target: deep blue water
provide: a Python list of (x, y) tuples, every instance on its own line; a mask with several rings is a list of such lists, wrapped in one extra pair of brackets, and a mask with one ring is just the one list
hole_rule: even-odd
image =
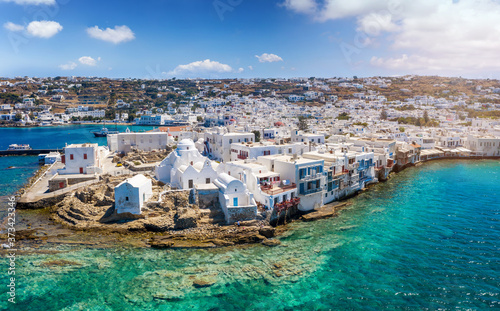
[[(68, 144), (77, 143), (97, 143), (102, 146), (107, 144), (106, 138), (95, 138), (91, 131), (99, 131), (103, 125), (72, 125), (52, 127), (20, 128), (0, 128), (0, 150), (6, 150), (10, 144), (28, 144), (34, 149), (38, 149), (51, 148), (49, 149), (63, 148), (67, 142)], [(0, 196), (10, 195), (23, 186), (27, 181), (39, 168), (37, 156), (25, 156), (19, 157), (0, 157)], [(152, 127), (140, 126), (128, 126), (131, 131), (141, 131), (153, 129)], [(121, 132), (125, 132), (127, 126), (122, 125), (115, 126)], [(108, 129), (112, 130), (116, 129), (114, 125), (107, 125)], [(12, 166), (16, 167), (12, 169), (7, 169)]]
[[(440, 161), (405, 170), (387, 182), (373, 187), (352, 200), (353, 204), (341, 212), (340, 217), (308, 223), (295, 222), (281, 239), (282, 245), (274, 248), (255, 246), (202, 250), (163, 250), (116, 247), (102, 249), (90, 249), (60, 245), (43, 248), (65, 250), (60, 254), (22, 256), (18, 263), (18, 304), (13, 307), (0, 299), (0, 307), (16, 310), (485, 310), (500, 309), (500, 163), (496, 161)], [(59, 259), (71, 260), (80, 264), (66, 267), (47, 267), (42, 263)], [(195, 288), (192, 281), (201, 278), (216, 282), (210, 288)], [(0, 271), (6, 271), (6, 260), (0, 260)], [(6, 273), (0, 273), (0, 284), (6, 284)]]

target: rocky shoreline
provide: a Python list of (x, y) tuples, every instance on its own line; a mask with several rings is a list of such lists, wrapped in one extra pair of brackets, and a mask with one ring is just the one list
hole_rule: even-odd
[(117, 214), (114, 210), (113, 188), (128, 176), (113, 177), (103, 176), (100, 182), (49, 200), (21, 207), (17, 213), (26, 218), (21, 217), (17, 230), (19, 243), (29, 247), (34, 251), (41, 245), (55, 243), (93, 247), (102, 247), (117, 240), (127, 244), (142, 247), (165, 248), (208, 248), (260, 243), (270, 247), (280, 245), (280, 241), (275, 238), (287, 229), (287, 224), (298, 219), (308, 221), (337, 216), (337, 211), (348, 204), (344, 203), (329, 204), (311, 213), (304, 215), (298, 211), (290, 211), (285, 215), (275, 215), (274, 227), (270, 225), (271, 213), (264, 213), (267, 217), (260, 217), (256, 220), (246, 221), (231, 225), (222, 225), (223, 217), (220, 207), (213, 206), (208, 209), (200, 209), (196, 203), (190, 204), (189, 192), (169, 192), (161, 194), (163, 187), (158, 183), (154, 183), (154, 196), (141, 215)]
[[(256, 220), (242, 222), (238, 225), (220, 225), (224, 221), (219, 207), (212, 206), (208, 209), (200, 209), (196, 202), (190, 203), (189, 192), (169, 192), (161, 194), (163, 185), (157, 183), (153, 185), (155, 196), (141, 215), (117, 214), (114, 210), (113, 188), (127, 176), (114, 177), (102, 176), (100, 182), (67, 194), (54, 200), (26, 208), (36, 208), (29, 211), (31, 218), (27, 220), (26, 225), (18, 227), (19, 243), (33, 246), (47, 243), (76, 244), (100, 247), (118, 240), (123, 243), (141, 247), (166, 248), (208, 248), (260, 243), (267, 246), (275, 246), (281, 243), (276, 237), (288, 229), (287, 224), (297, 220), (310, 221), (338, 216), (339, 211), (350, 204), (345, 200), (331, 203), (308, 213), (302, 213), (298, 210), (290, 211), (285, 215), (272, 215), (268, 212)], [(396, 174), (412, 165), (407, 165), (390, 174), (389, 179)], [(31, 224), (35, 218), (39, 222), (37, 226)], [(29, 213), (21, 210), (17, 213)], [(369, 190), (370, 186), (363, 190)]]

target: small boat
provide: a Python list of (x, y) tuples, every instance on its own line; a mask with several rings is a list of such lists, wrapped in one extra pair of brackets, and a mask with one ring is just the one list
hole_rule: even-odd
[(15, 144), (11, 144), (7, 150), (32, 150), (32, 148), (28, 145), (30, 144), (20, 144), (22, 145)]
[(92, 132), (95, 136), (96, 137), (107, 137), (107, 135), (112, 134), (117, 134), (120, 132), (118, 131), (111, 131), (109, 130), (105, 127), (103, 127), (100, 131), (96, 131)]

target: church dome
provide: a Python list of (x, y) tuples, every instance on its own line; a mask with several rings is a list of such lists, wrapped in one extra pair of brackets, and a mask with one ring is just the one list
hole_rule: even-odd
[(190, 139), (184, 139), (180, 141), (177, 146), (177, 149), (182, 151), (185, 150), (196, 150), (194, 142)]

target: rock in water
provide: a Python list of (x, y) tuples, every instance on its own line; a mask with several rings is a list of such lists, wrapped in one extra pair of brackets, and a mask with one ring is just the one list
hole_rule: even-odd
[(270, 226), (265, 226), (261, 228), (260, 227), (259, 234), (267, 238), (271, 238), (275, 236), (275, 228)]
[(272, 247), (275, 246), (281, 245), (281, 242), (279, 240), (275, 239), (266, 239), (261, 242), (264, 245)]
[(216, 280), (211, 278), (203, 278), (201, 279), (197, 279), (193, 281), (193, 286), (197, 288), (200, 288), (209, 287), (216, 283)]

